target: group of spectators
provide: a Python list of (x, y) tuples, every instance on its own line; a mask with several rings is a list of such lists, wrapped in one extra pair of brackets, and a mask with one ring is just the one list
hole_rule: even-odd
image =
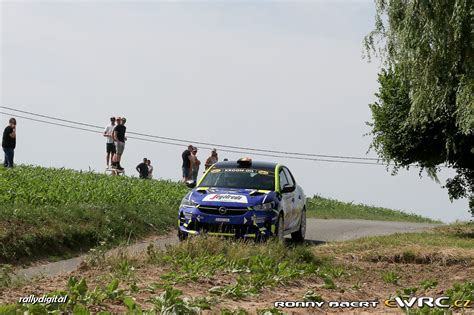
[[(105, 129), (103, 134), (106, 139), (106, 156), (107, 170), (110, 166), (114, 169), (122, 171), (124, 170), (120, 163), (125, 146), (125, 141), (127, 140), (125, 123), (127, 119), (120, 117), (110, 117), (110, 124)], [(188, 145), (187, 149), (182, 154), (182, 181), (184, 182), (190, 180), (197, 181), (199, 171), (201, 162), (197, 156), (198, 148), (192, 145)], [(151, 160), (144, 158), (142, 162), (136, 166), (136, 170), (139, 174), (139, 177), (143, 179), (151, 179), (153, 176), (153, 167), (151, 164)], [(205, 160), (205, 171), (212, 165), (218, 162), (218, 155), (216, 149), (213, 149), (210, 156)]]
[(106, 157), (107, 169), (111, 167), (120, 171), (124, 170), (120, 163), (125, 147), (125, 143), (127, 139), (126, 134), (126, 129), (125, 125), (126, 121), (126, 118), (118, 117), (110, 117), (110, 125), (107, 126), (104, 131), (104, 137), (106, 137), (106, 150), (107, 154)]
[(136, 168), (137, 172), (139, 173), (139, 177), (143, 179), (152, 179), (153, 177), (153, 167), (151, 164), (151, 160), (144, 158), (142, 163), (138, 164)]
[[(107, 170), (110, 167), (122, 171), (124, 170), (120, 163), (125, 147), (125, 142), (127, 141), (125, 124), (127, 119), (121, 117), (111, 117), (109, 125), (105, 129), (103, 134), (106, 139), (106, 156)], [(197, 179), (201, 162), (197, 156), (198, 149), (194, 145), (189, 145), (187, 149), (182, 154), (182, 166), (183, 182), (190, 180), (196, 181)], [(5, 167), (13, 167), (14, 161), (14, 150), (16, 146), (16, 125), (17, 123), (15, 118), (10, 118), (8, 126), (4, 129), (2, 141), (2, 147), (5, 155), (3, 163)], [(142, 163), (138, 164), (136, 169), (139, 174), (140, 178), (149, 179), (153, 178), (153, 167), (150, 159), (144, 158)], [(216, 149), (213, 149), (210, 156), (205, 160), (205, 171), (214, 164), (218, 162), (218, 155)]]
[[(188, 147), (182, 154), (182, 181), (184, 182), (190, 180), (197, 181), (198, 174), (201, 163), (197, 156), (198, 149), (192, 145), (188, 145)], [(216, 149), (213, 149), (210, 156), (206, 159), (205, 166), (205, 171), (212, 165), (218, 162), (218, 155)]]
[[(103, 134), (106, 139), (106, 159), (107, 169), (111, 168), (121, 171), (125, 170), (120, 163), (125, 147), (125, 142), (127, 141), (125, 124), (127, 119), (123, 117), (110, 117), (110, 124), (105, 129)], [(138, 164), (136, 168), (140, 178), (145, 179), (152, 179), (153, 167), (151, 164), (151, 160), (144, 158), (142, 163)]]

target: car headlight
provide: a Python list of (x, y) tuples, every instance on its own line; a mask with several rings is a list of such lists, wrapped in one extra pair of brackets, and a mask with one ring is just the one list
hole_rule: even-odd
[(198, 204), (191, 200), (184, 198), (183, 198), (181, 202), (180, 208), (193, 208), (198, 206)]
[(265, 210), (269, 211), (274, 209), (275, 205), (275, 203), (274, 202), (270, 202), (268, 203), (261, 204), (259, 205), (253, 206), (253, 210)]

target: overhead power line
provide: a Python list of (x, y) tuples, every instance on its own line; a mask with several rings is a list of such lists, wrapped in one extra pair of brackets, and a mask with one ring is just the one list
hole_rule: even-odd
[[(128, 131), (128, 134), (165, 140), (184, 143), (190, 143), (215, 147), (233, 149), (257, 152), (263, 152), (267, 153), (289, 155), (293, 157), (297, 156), (314, 157), (332, 159), (359, 160), (364, 161), (380, 161), (377, 158), (361, 157), (337, 155), (318, 154), (295, 152), (271, 150), (246, 147), (234, 146), (212, 143), (195, 141), (186, 139), (173, 138), (148, 134)], [(99, 129), (103, 129), (104, 127), (76, 121), (69, 120), (47, 115), (44, 115), (28, 111), (20, 110), (13, 108), (4, 106), (0, 106), (1, 108), (34, 116), (68, 123), (81, 126)], [(225, 151), (222, 148), (221, 151)]]
[[(300, 160), (310, 161), (325, 162), (336, 163), (351, 164), (374, 165), (385, 165), (380, 163), (358, 161), (354, 161), (336, 160), (304, 157), (292, 156), (286, 156), (274, 154), (260, 153), (256, 152), (252, 152), (251, 154), (259, 156)], [(98, 130), (93, 130), (86, 128), (68, 125), (66, 124), (48, 121), (41, 119), (33, 118), (7, 112), (0, 111), (0, 114), (8, 115), (32, 121), (56, 126), (99, 134), (103, 134), (103, 132)], [(177, 146), (182, 146), (182, 143), (178, 143), (167, 141), (163, 141), (143, 138), (141, 137), (128, 136), (127, 138), (137, 140), (155, 143)], [(248, 154), (249, 152), (224, 149), (220, 149), (220, 151), (224, 152), (240, 154)], [(202, 147), (202, 148), (211, 150), (213, 147)], [(89, 125), (90, 128), (94, 125)]]

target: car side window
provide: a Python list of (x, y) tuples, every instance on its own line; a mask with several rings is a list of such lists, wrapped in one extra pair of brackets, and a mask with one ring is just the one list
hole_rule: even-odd
[(289, 184), (288, 180), (283, 169), (280, 169), (279, 173), (280, 183), (280, 190), (282, 190), (285, 185)]
[(294, 187), (295, 186), (295, 182), (293, 177), (289, 170), (285, 167), (284, 170), (286, 176), (289, 184)]

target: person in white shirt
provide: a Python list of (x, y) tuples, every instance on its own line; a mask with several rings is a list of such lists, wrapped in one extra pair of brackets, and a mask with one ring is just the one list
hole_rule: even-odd
[(147, 160), (148, 170), (149, 170), (148, 174), (148, 178), (151, 179), (153, 178), (153, 166), (151, 164), (151, 160)]
[(115, 117), (111, 117), (110, 120), (110, 125), (107, 126), (104, 131), (103, 136), (106, 137), (106, 163), (108, 169), (116, 151), (114, 142), (113, 137), (113, 133), (115, 126), (115, 121), (116, 121)]

